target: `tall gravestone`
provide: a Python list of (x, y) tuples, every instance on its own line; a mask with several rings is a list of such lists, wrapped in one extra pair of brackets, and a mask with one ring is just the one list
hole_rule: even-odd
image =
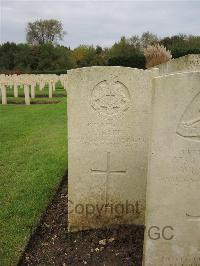
[(30, 84), (31, 94), (31, 98), (34, 99), (35, 97), (35, 85), (32, 81)]
[(53, 96), (53, 82), (51, 81), (47, 84), (49, 85), (48, 89), (49, 87), (49, 98), (52, 98)]
[(7, 104), (7, 100), (6, 89), (6, 85), (2, 83), (1, 85), (0, 83), (1, 90), (2, 104), (5, 104), (3, 105)]
[(24, 89), (25, 103), (26, 105), (30, 105), (30, 95), (29, 88), (29, 84), (27, 83), (28, 84), (24, 84)]
[(144, 224), (144, 218), (146, 183), (148, 138), (150, 133), (151, 117), (152, 77), (158, 74), (156, 69), (147, 71), (129, 68), (119, 67), (92, 67), (73, 70), (68, 72), (68, 132), (69, 184), (68, 188), (69, 198), (69, 230), (73, 231), (90, 228), (95, 228), (108, 226), (114, 224)]
[(149, 165), (147, 185), (146, 230), (144, 256), (144, 266), (165, 265), (193, 265), (191, 266), (200, 265), (200, 73), (187, 73), (175, 74), (157, 78), (154, 81), (155, 88), (154, 99), (152, 135), (152, 142), (149, 155)]
[(14, 87), (14, 97), (18, 97), (18, 87), (17, 80), (15, 80)]

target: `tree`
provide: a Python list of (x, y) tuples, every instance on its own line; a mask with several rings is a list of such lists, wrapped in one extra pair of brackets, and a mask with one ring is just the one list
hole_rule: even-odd
[(92, 46), (85, 45), (81, 45), (79, 46), (73, 50), (73, 56), (76, 62), (78, 68), (79, 67), (84, 67), (93, 65), (91, 63), (91, 62), (95, 57), (96, 53), (96, 49)]
[(114, 44), (107, 52), (107, 54), (108, 58), (115, 57), (128, 57), (138, 52), (138, 50), (135, 46), (135, 44), (132, 44), (130, 40), (123, 36), (122, 36), (119, 42), (114, 43)]
[(129, 44), (133, 46), (134, 47), (136, 47), (134, 48), (139, 50), (141, 46), (141, 44), (140, 37), (138, 35), (134, 35), (128, 39)]
[(117, 65), (130, 67), (145, 68), (145, 58), (143, 54), (140, 49), (140, 39), (137, 35), (135, 36), (130, 37), (132, 38), (127, 38), (123, 36), (121, 37), (120, 41), (116, 42), (111, 48), (104, 49), (105, 53), (106, 60), (108, 65)]
[(189, 35), (183, 34), (180, 34), (169, 37), (166, 37), (160, 40), (160, 44), (164, 45), (169, 51), (170, 49), (173, 56), (173, 58), (175, 58), (189, 54), (199, 54), (200, 52), (200, 36)]
[(49, 43), (56, 44), (59, 40), (63, 40), (64, 36), (67, 33), (63, 30), (63, 26), (61, 22), (57, 20), (53, 19), (48, 19), (50, 20), (37, 20), (34, 22), (29, 22), (26, 29), (26, 39), (28, 43), (33, 45), (38, 44), (45, 44)]
[(160, 40), (160, 44), (163, 45), (169, 49), (178, 47), (183, 47), (188, 41), (189, 37), (187, 35), (183, 34), (178, 34), (180, 35), (175, 35), (170, 37), (166, 37)]
[(141, 47), (142, 49), (147, 48), (148, 45), (154, 45), (158, 43), (159, 41), (158, 37), (156, 37), (158, 36), (148, 31), (146, 32), (144, 32), (141, 37), (140, 39), (141, 45)]
[(10, 43), (9, 42), (2, 44), (2, 46), (0, 48), (0, 69), (11, 70), (13, 70), (15, 66), (16, 60), (16, 56), (15, 56), (18, 49), (18, 46), (14, 43)]

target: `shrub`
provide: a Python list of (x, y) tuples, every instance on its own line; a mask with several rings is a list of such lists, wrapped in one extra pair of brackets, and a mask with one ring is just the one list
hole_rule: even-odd
[(200, 54), (200, 48), (176, 48), (177, 49), (172, 49), (171, 51), (173, 58), (176, 58), (190, 54)]
[(122, 66), (136, 68), (145, 69), (145, 63), (146, 63), (144, 55), (142, 53), (138, 53), (128, 57), (119, 56), (117, 57), (112, 57), (108, 59), (108, 65), (111, 66)]
[(144, 55), (146, 59), (146, 67), (148, 68), (153, 67), (160, 64), (164, 63), (168, 61), (172, 58), (171, 52), (166, 49), (163, 45), (157, 44), (153, 46), (148, 46), (148, 47), (144, 49)]

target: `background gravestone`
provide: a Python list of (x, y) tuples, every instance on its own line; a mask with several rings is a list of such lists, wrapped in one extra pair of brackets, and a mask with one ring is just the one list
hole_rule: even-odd
[(6, 85), (2, 83), (0, 86), (1, 86), (1, 90), (2, 104), (7, 104), (7, 100), (6, 89)]
[(166, 74), (182, 72), (195, 71), (200, 71), (200, 54), (191, 54), (184, 56), (174, 59), (172, 59), (167, 62), (156, 66), (156, 68), (159, 68), (159, 71), (160, 75), (164, 75)]
[[(193, 73), (191, 72), (171, 75), (155, 78), (155, 90), (153, 119), (152, 140), (149, 162), (147, 185), (146, 227), (145, 246), (145, 265), (200, 265), (200, 163), (200, 73)], [(160, 238), (157, 237), (160, 232)]]
[(29, 95), (30, 91), (29, 93), (29, 87), (28, 83), (26, 84), (24, 84), (24, 89), (25, 103), (26, 105), (30, 105), (30, 93)]
[[(14, 83), (14, 97), (18, 97), (18, 84), (16, 83)], [(16, 82), (16, 81), (15, 80), (15, 82)]]
[(89, 228), (95, 228), (107, 226), (114, 224), (144, 224), (144, 217), (146, 184), (148, 137), (150, 132), (151, 116), (152, 76), (157, 75), (157, 70), (146, 71), (142, 70), (120, 67), (92, 67), (68, 71), (68, 125), (69, 191), (69, 230), (74, 231)]
[(49, 98), (52, 98), (53, 96), (53, 81), (50, 81), (48, 85), (49, 87)]
[(30, 83), (30, 84), (31, 98), (34, 99), (35, 97), (35, 86), (33, 82)]

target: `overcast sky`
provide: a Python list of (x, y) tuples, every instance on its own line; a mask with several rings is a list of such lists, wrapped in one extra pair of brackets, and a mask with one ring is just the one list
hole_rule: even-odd
[(32, 22), (38, 19), (47, 19), (52, 18), (61, 20), (67, 33), (62, 44), (73, 48), (81, 44), (88, 44), (108, 46), (119, 40), (122, 35), (129, 37), (136, 34), (141, 35), (141, 33), (148, 30), (162, 36), (173, 35), (179, 33), (184, 33), (200, 35), (200, 1), (93, 1), (51, 1), (47, 0), (39, 1), (38, 0), (32, 1), (24, 0), (20, 1), (0, 0), (1, 14), (1, 34), (0, 38), (1, 42), (11, 41), (16, 42), (25, 42), (25, 29), (28, 22)]

